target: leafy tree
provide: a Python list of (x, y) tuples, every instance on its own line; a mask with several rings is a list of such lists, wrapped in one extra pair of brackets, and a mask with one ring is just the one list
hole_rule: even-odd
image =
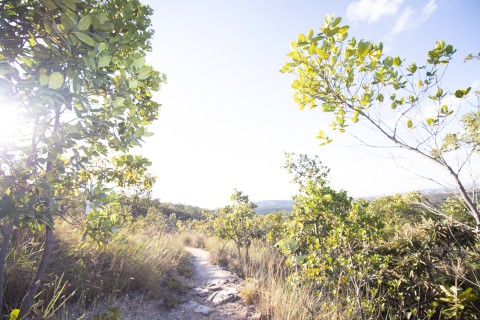
[(109, 1), (95, 0), (76, 1), (72, 0), (1, 0), (0, 5), (0, 93), (19, 110), (27, 123), (26, 136), (15, 144), (3, 147), (0, 154), (0, 215), (4, 235), (0, 258), (0, 274), (3, 274), (3, 263), (13, 226), (29, 226), (39, 231), (45, 230), (45, 248), (37, 272), (22, 303), (19, 319), (28, 314), (46, 268), (53, 243), (54, 215), (66, 215), (69, 202), (89, 202), (94, 210), (88, 215), (89, 223), (97, 229), (115, 222), (116, 218), (108, 205), (119, 197), (112, 186), (118, 186), (125, 190), (134, 184), (141, 189), (152, 187), (153, 179), (144, 169), (151, 163), (142, 157), (125, 154), (133, 147), (139, 146), (142, 138), (148, 134), (144, 127), (157, 118), (159, 104), (153, 100), (152, 91), (158, 90), (165, 78), (145, 63), (145, 52), (151, 49), (149, 41), (153, 33), (150, 27), (151, 9), (138, 1), (114, 0)]
[[(480, 147), (480, 95), (477, 91), (472, 99), (466, 99), (472, 88), (460, 89), (451, 92), (442, 87), (442, 79), (456, 49), (442, 41), (437, 42), (432, 50), (428, 52), (428, 59), (425, 65), (419, 66), (414, 62), (409, 64), (399, 57), (385, 56), (383, 44), (354, 38), (348, 39), (348, 26), (340, 24), (342, 19), (327, 15), (319, 33), (315, 34), (311, 29), (307, 35), (300, 34), (297, 41), (292, 42), (292, 52), (288, 54), (291, 60), (283, 67), (282, 72), (295, 73), (296, 77), (292, 86), (295, 90), (294, 100), (302, 108), (319, 108), (324, 112), (333, 114), (332, 129), (344, 132), (349, 125), (360, 121), (372, 128), (379, 134), (395, 145), (408, 150), (441, 166), (452, 178), (467, 208), (479, 227), (480, 219), (478, 207), (473, 198), (467, 191), (459, 175), (471, 164), (476, 163)], [(328, 143), (332, 140), (321, 130), (318, 137), (324, 143)], [(359, 139), (369, 145), (368, 137), (359, 137)], [(463, 101), (462, 109), (457, 105)]]
[(328, 169), (323, 166), (317, 157), (313, 159), (303, 155), (288, 154), (286, 167), (293, 176), (299, 187), (299, 194), (294, 197), (294, 205), (286, 231), (285, 239), (279, 242), (281, 249), (288, 256), (288, 261), (295, 269), (295, 273), (290, 277), (293, 282), (303, 284), (332, 293), (337, 301), (344, 303), (351, 312), (357, 313), (358, 318), (367, 319), (367, 311), (373, 307), (371, 299), (376, 297), (376, 293), (370, 286), (371, 282), (377, 278), (380, 271), (380, 265), (384, 262), (382, 257), (377, 254), (373, 254), (371, 244), (382, 238), (383, 224), (380, 219), (367, 210), (367, 202), (356, 202), (343, 191), (336, 191), (327, 185)]
[[(249, 259), (249, 249), (253, 238), (257, 237), (257, 228), (255, 228), (254, 223), (255, 211), (256, 205), (250, 201), (248, 196), (237, 190), (235, 190), (231, 197), (233, 204), (222, 208), (219, 215), (215, 221), (215, 230), (217, 235), (221, 238), (233, 241), (237, 248), (239, 259), (242, 262), (242, 257), (241, 250), (245, 249), (244, 261), (247, 263)], [(240, 266), (242, 272), (244, 267)]]

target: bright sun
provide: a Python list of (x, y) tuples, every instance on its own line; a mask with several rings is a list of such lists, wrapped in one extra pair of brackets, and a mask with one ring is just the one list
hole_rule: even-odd
[(24, 124), (22, 124), (21, 116), (16, 107), (14, 103), (8, 99), (4, 97), (0, 96), (0, 146), (5, 146), (10, 145), (18, 141), (24, 131)]

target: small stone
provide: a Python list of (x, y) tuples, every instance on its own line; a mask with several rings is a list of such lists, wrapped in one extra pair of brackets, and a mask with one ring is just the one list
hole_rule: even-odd
[(215, 309), (204, 305), (199, 305), (195, 308), (194, 312), (196, 313), (200, 313), (208, 316), (209, 315), (216, 311)]
[(218, 291), (213, 293), (209, 296), (207, 300), (211, 302), (215, 305), (220, 305), (231, 301), (237, 298), (236, 294), (227, 290), (221, 290), (223, 291)]
[(201, 288), (194, 288), (194, 293), (199, 296), (204, 296), (208, 294), (209, 293), (209, 289)]
[(216, 279), (214, 280), (208, 281), (207, 283), (207, 287), (214, 286), (222, 285), (228, 282), (228, 280), (220, 279)]
[(208, 289), (205, 290), (209, 291), (218, 291), (222, 290), (222, 287), (218, 285), (211, 285), (213, 286), (209, 286)]

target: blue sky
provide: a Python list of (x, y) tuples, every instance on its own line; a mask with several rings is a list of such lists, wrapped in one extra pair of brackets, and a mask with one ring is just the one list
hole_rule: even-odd
[(163, 105), (158, 120), (150, 128), (156, 135), (147, 139), (140, 152), (152, 160), (151, 172), (159, 179), (152, 195), (164, 201), (177, 202), (211, 208), (227, 204), (234, 187), (243, 191), (253, 200), (288, 199), (295, 193), (296, 188), (290, 184), (290, 178), (282, 168), (285, 151), (319, 155), (325, 164), (331, 168), (331, 184), (336, 188), (347, 190), (353, 196), (378, 195), (427, 188), (436, 186), (411, 171), (436, 174), (429, 164), (405, 154), (396, 154), (393, 160), (391, 152), (359, 147), (357, 142), (346, 134), (333, 134), (334, 142), (326, 147), (320, 147), (315, 137), (320, 129), (328, 128), (328, 116), (317, 110), (300, 112), (293, 101), (292, 76), (278, 72), (287, 60), (290, 42), (310, 29), (319, 30), (327, 13), (342, 17), (350, 27), (349, 36), (384, 42), (388, 54), (401, 56), (409, 61), (424, 62), (428, 50), (432, 48), (436, 40), (444, 40), (457, 48), (456, 60), (449, 68), (445, 83), (452, 88), (465, 87), (480, 80), (480, 63), (464, 63), (463, 58), (469, 53), (479, 53), (478, 32), (480, 28), (480, 1), (425, 0), (419, 1), (397, 0), (325, 1), (241, 0), (143, 0), (155, 10), (152, 21), (155, 34), (152, 42), (153, 52), (147, 57), (148, 62), (167, 75), (168, 81), (156, 98)]

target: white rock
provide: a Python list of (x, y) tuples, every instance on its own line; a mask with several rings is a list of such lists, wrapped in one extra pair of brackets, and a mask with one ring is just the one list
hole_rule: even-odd
[(227, 290), (218, 291), (213, 293), (209, 296), (207, 300), (211, 302), (215, 305), (220, 305), (231, 301), (237, 298), (236, 294), (231, 292), (227, 289)]
[(209, 289), (201, 288), (194, 288), (194, 292), (196, 295), (203, 296), (207, 295), (209, 293)]

